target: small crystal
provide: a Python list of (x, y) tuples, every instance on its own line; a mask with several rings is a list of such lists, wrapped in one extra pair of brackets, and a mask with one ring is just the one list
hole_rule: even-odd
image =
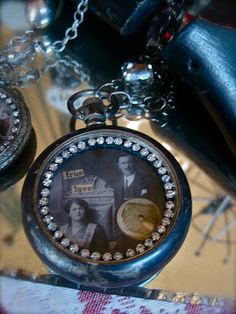
[(115, 260), (121, 260), (123, 258), (123, 254), (119, 252), (115, 252), (113, 257), (114, 257)]
[(15, 119), (14, 121), (14, 125), (15, 125), (19, 124), (20, 120), (19, 119)]
[(114, 140), (113, 137), (107, 137), (106, 139), (106, 143), (109, 144), (113, 144)]
[(59, 166), (55, 163), (52, 163), (51, 165), (50, 163), (49, 170), (54, 171), (56, 171), (58, 167)]
[(49, 208), (46, 206), (45, 206), (40, 209), (40, 213), (43, 215), (47, 215), (49, 212)]
[(43, 185), (47, 187), (49, 187), (51, 185), (52, 181), (53, 180), (48, 179), (44, 179), (46, 180), (43, 180)]
[(48, 224), (52, 222), (53, 218), (51, 215), (48, 215), (44, 217), (43, 220), (44, 222)]
[(154, 244), (153, 243), (152, 239), (146, 239), (144, 243), (144, 244), (146, 247), (150, 247)]
[(128, 140), (126, 141), (125, 141), (124, 145), (123, 143), (124, 147), (126, 147), (128, 148), (132, 146), (133, 142), (129, 140)]
[(133, 249), (128, 249), (126, 252), (126, 256), (129, 257), (133, 257), (135, 254), (135, 250)]
[(71, 155), (69, 151), (66, 150), (62, 152), (62, 157), (65, 158), (69, 158)]
[(73, 253), (75, 253), (79, 251), (79, 248), (77, 244), (71, 244), (69, 248), (69, 250)]
[(41, 195), (44, 195), (42, 196), (47, 197), (48, 196), (50, 192), (49, 189), (45, 188), (41, 190)]
[(10, 107), (10, 109), (15, 110), (17, 108), (16, 105), (17, 104), (11, 104)]
[(44, 206), (48, 204), (48, 198), (44, 197), (42, 197), (39, 201), (39, 205), (42, 206)]
[(49, 229), (47, 230), (54, 231), (57, 229), (57, 224), (55, 223), (49, 223), (47, 227)]
[(14, 135), (10, 135), (9, 137), (8, 135), (8, 140), (10, 141), (14, 139)]
[(77, 148), (81, 150), (85, 149), (86, 145), (87, 144), (83, 141), (80, 141), (77, 146), (79, 147)]
[(112, 260), (112, 254), (108, 252), (104, 254), (103, 255), (102, 257), (104, 261), (108, 261)]
[(158, 173), (162, 175), (166, 173), (167, 171), (168, 170), (164, 167), (162, 167), (158, 169)]
[(167, 300), (167, 296), (165, 292), (160, 291), (157, 297), (158, 300)]
[(80, 253), (81, 256), (85, 258), (89, 257), (90, 255), (90, 251), (87, 249), (82, 249)]
[(14, 117), (18, 117), (19, 113), (19, 110), (15, 110), (14, 112), (13, 110), (13, 115)]
[(165, 217), (162, 219), (162, 222), (163, 226), (166, 226), (170, 225), (171, 222), (169, 218)]
[(70, 147), (68, 148), (71, 153), (77, 153), (78, 149), (76, 145), (70, 145), (72, 146), (68, 146)]
[(1, 99), (5, 99), (7, 96), (5, 94), (1, 94), (0, 97)]
[(153, 232), (152, 235), (152, 240), (154, 241), (158, 241), (160, 238), (160, 234), (156, 232)]
[(17, 127), (13, 127), (12, 129), (12, 133), (16, 133), (18, 129)]
[(195, 304), (200, 304), (201, 303), (201, 299), (199, 295), (195, 294), (192, 296), (191, 302), (189, 303), (193, 304), (197, 305)]
[(63, 158), (60, 156), (59, 156), (55, 158), (55, 163), (60, 164), (63, 162)]
[(162, 163), (162, 161), (161, 160), (157, 160), (155, 161), (154, 161), (153, 165), (156, 169), (157, 168), (161, 167)]
[(157, 231), (161, 234), (162, 234), (166, 231), (166, 227), (162, 225), (161, 225), (157, 227)]
[(5, 101), (7, 105), (8, 104), (12, 103), (12, 99), (11, 98), (7, 98)]
[(101, 145), (103, 144), (105, 140), (104, 141), (104, 137), (98, 137), (97, 139), (97, 143)]
[(172, 300), (174, 302), (180, 303), (184, 303), (186, 299), (185, 298), (184, 294), (182, 293), (176, 293), (176, 294)]
[(61, 230), (57, 230), (54, 234), (54, 237), (57, 239), (59, 239), (63, 237), (63, 232)]
[(139, 144), (135, 144), (132, 146), (132, 150), (135, 151), (139, 151), (141, 148)]
[(137, 253), (141, 253), (145, 251), (145, 246), (142, 244), (138, 244), (136, 247), (136, 251)]
[(161, 180), (164, 182), (166, 182), (170, 181), (170, 175), (169, 177), (166, 173), (162, 178), (161, 176)]
[(175, 206), (174, 202), (170, 201), (167, 201), (166, 204), (166, 208), (169, 209), (173, 209)]
[(116, 145), (121, 145), (123, 141), (122, 140), (121, 138), (116, 138), (115, 137), (114, 142)]
[(49, 171), (48, 171), (44, 174), (47, 179), (50, 179), (53, 175), (53, 173)]
[(143, 148), (140, 152), (140, 153), (142, 156), (146, 156), (150, 153), (149, 152), (146, 148)]
[(88, 140), (88, 145), (93, 146), (96, 144), (96, 140), (93, 138), (92, 138)]
[(151, 154), (147, 156), (148, 161), (153, 162), (156, 158), (157, 157), (153, 154)]
[(165, 211), (164, 214), (165, 217), (172, 218), (174, 216), (174, 212), (173, 214), (172, 210), (169, 209)]
[(64, 238), (61, 240), (61, 244), (65, 247), (68, 247), (70, 244), (70, 240), (68, 238)]
[(140, 88), (140, 89), (153, 84), (154, 80), (154, 75), (153, 71), (152, 66), (151, 64), (140, 63), (126, 62), (122, 67), (122, 74), (125, 81), (130, 87), (136, 88)]
[(169, 190), (173, 188), (174, 187), (174, 183), (169, 182), (165, 183), (164, 187), (166, 189), (164, 190)]
[(93, 252), (90, 257), (94, 260), (99, 260), (101, 258), (101, 254), (98, 252)]
[(167, 192), (166, 190), (166, 197), (169, 198), (173, 198), (175, 196), (176, 192), (172, 190), (168, 190)]

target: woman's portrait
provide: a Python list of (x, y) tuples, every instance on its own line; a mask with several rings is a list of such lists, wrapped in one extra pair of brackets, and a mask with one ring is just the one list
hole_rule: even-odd
[(108, 247), (108, 241), (105, 233), (102, 227), (98, 224), (93, 222), (93, 210), (91, 209), (86, 201), (80, 198), (75, 198), (67, 201), (65, 205), (64, 210), (67, 215), (68, 219), (68, 223), (61, 226), (61, 230), (68, 239), (78, 244), (82, 248), (87, 248), (91, 251), (96, 251), (103, 252), (107, 251)]

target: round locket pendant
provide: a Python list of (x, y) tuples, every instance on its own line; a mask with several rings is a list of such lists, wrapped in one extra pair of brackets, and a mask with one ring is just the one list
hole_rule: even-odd
[(38, 254), (51, 270), (72, 281), (90, 286), (112, 288), (143, 283), (160, 271), (178, 251), (184, 241), (189, 227), (191, 215), (191, 198), (188, 184), (182, 169), (174, 158), (162, 145), (143, 134), (126, 128), (105, 126), (90, 127), (70, 133), (49, 146), (38, 158), (29, 171), (24, 186), (22, 196), (24, 225), (27, 236)]
[(21, 95), (17, 90), (17, 92), (1, 87), (0, 88), (0, 171), (5, 170), (8, 166), (14, 162), (21, 153), (29, 139), (31, 131), (31, 123), (30, 114), (28, 109), (24, 103)]

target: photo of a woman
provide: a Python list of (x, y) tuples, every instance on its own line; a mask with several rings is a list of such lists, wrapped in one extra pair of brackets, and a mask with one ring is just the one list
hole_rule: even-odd
[(84, 199), (76, 198), (68, 201), (65, 205), (64, 211), (68, 214), (69, 222), (66, 224), (61, 226), (61, 230), (68, 239), (78, 244), (82, 248), (87, 248), (91, 251), (95, 251), (104, 252), (108, 249), (108, 241), (104, 231), (102, 227), (96, 223), (91, 222), (92, 210)]

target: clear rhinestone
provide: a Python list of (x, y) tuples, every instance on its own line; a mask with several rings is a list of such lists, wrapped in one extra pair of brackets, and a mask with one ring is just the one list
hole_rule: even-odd
[(45, 188), (43, 189), (42, 189), (40, 194), (45, 197), (47, 197), (48, 196), (50, 192), (49, 189)]
[(54, 171), (56, 171), (58, 167), (59, 166), (55, 163), (53, 163), (49, 165), (49, 170)]
[(93, 252), (90, 257), (94, 260), (99, 260), (101, 258), (101, 254), (98, 252)]
[(65, 247), (68, 247), (70, 244), (70, 240), (68, 238), (64, 238), (61, 240), (61, 244)]
[(101, 145), (104, 143), (104, 137), (98, 137), (97, 139), (97, 143)]
[(18, 117), (19, 113), (19, 110), (15, 110), (14, 112), (13, 110), (13, 115), (14, 117)]
[(114, 140), (114, 138), (112, 137), (107, 137), (106, 139), (106, 143), (109, 144), (113, 144)]
[(133, 257), (135, 254), (135, 250), (130, 248), (126, 251), (126, 256), (129, 257)]
[(61, 230), (57, 230), (54, 234), (54, 236), (57, 240), (58, 239), (62, 238), (64, 234), (63, 233)]
[(134, 90), (139, 90), (145, 87), (151, 86), (153, 84), (154, 80), (154, 76), (153, 69), (151, 64), (137, 63), (130, 62), (126, 62), (126, 63), (122, 65), (122, 75), (127, 85), (131, 88), (136, 89)]
[(44, 217), (43, 220), (44, 222), (48, 224), (52, 222), (53, 218), (51, 215), (48, 215)]
[(39, 205), (42, 206), (44, 206), (48, 204), (48, 198), (44, 197), (42, 197), (39, 201)]
[(132, 149), (134, 151), (139, 151), (141, 148), (139, 144), (133, 144)]
[(164, 184), (164, 186), (165, 190), (169, 190), (173, 188), (175, 186), (174, 183), (168, 182)]
[(114, 260), (121, 260), (123, 258), (123, 254), (119, 252), (115, 252), (113, 258), (114, 256)]
[(123, 142), (124, 141), (120, 138), (116, 138), (115, 137), (114, 142), (116, 145), (121, 145)]
[(170, 225), (171, 222), (169, 218), (165, 217), (162, 219), (162, 224), (163, 226), (167, 226)]
[(169, 209), (173, 209), (175, 206), (174, 202), (170, 201), (167, 201), (166, 204), (166, 208)]
[(10, 107), (10, 109), (15, 110), (17, 108), (16, 105), (17, 104), (11, 104)]
[(69, 151), (66, 150), (62, 152), (62, 157), (65, 158), (69, 158), (71, 155)]
[(77, 244), (71, 244), (69, 248), (69, 250), (73, 253), (75, 253), (79, 251), (79, 248)]
[(172, 300), (174, 302), (180, 303), (184, 303), (186, 299), (185, 298), (184, 294), (182, 293), (176, 293), (176, 294)]
[(153, 243), (152, 239), (146, 239), (144, 243), (144, 244), (146, 247), (150, 247), (154, 244)]
[(164, 182), (166, 182), (170, 181), (170, 175), (169, 177), (166, 173), (162, 178), (161, 176), (161, 180)]
[(43, 185), (47, 187), (49, 187), (51, 185), (52, 181), (53, 180), (48, 179), (44, 179), (46, 180), (43, 180)]
[(160, 234), (156, 232), (153, 232), (152, 235), (152, 240), (154, 241), (158, 241), (160, 238)]
[(157, 231), (161, 234), (162, 234), (166, 231), (166, 227), (162, 225), (161, 225), (157, 227)]
[(8, 135), (8, 139), (9, 141), (14, 139), (14, 135), (10, 135), (9, 137)]
[(5, 101), (7, 105), (8, 104), (12, 103), (12, 99), (11, 98), (7, 98)]
[(48, 170), (45, 174), (45, 176), (48, 180), (49, 179), (53, 176), (53, 173), (49, 171)]
[(55, 163), (60, 164), (63, 162), (63, 158), (61, 156), (57, 156), (55, 159)]
[(112, 260), (112, 254), (108, 252), (104, 254), (103, 255), (102, 257), (104, 261), (108, 261)]
[(157, 160), (155, 161), (154, 161), (153, 165), (156, 169), (157, 168), (161, 167), (162, 163), (162, 161), (161, 160)]
[(164, 167), (160, 167), (158, 170), (158, 173), (161, 175), (165, 174), (167, 171), (168, 170)]
[(82, 249), (80, 253), (81, 256), (86, 258), (90, 256), (90, 251), (87, 249)]
[(138, 244), (136, 247), (136, 251), (137, 253), (141, 253), (145, 251), (145, 246), (142, 244)]
[(149, 152), (146, 148), (142, 148), (144, 149), (141, 149), (140, 153), (142, 156), (146, 156), (150, 153)]
[(169, 198), (173, 198), (175, 196), (176, 192), (172, 190), (168, 190), (167, 192), (166, 190), (166, 197)]
[(148, 161), (153, 162), (156, 158), (157, 157), (153, 154), (151, 154), (147, 156)]
[(87, 144), (83, 141), (80, 141), (77, 145), (78, 149), (82, 150), (85, 149), (86, 145)]
[(50, 223), (48, 224), (47, 229), (51, 231), (55, 231), (57, 228), (57, 224), (52, 222), (53, 223)]
[(15, 119), (14, 121), (14, 125), (15, 125), (19, 124), (20, 120), (19, 119)]
[(7, 96), (5, 94), (1, 94), (0, 97), (1, 99), (5, 99)]
[(170, 218), (172, 218), (174, 215), (173, 211), (169, 209), (168, 209), (164, 212), (164, 216)]
[(158, 294), (157, 299), (160, 300), (167, 300), (168, 297), (167, 296), (166, 292), (160, 291)]
[(96, 140), (93, 138), (92, 138), (88, 140), (88, 145), (93, 146), (96, 144)]
[(128, 148), (132, 146), (133, 142), (129, 140), (126, 140), (124, 144), (123, 145), (123, 146)]
[(78, 149), (76, 145), (70, 145), (68, 149), (71, 153), (77, 153)]
[(18, 129), (17, 127), (13, 127), (12, 130), (13, 133), (16, 133)]
[(201, 298), (198, 294), (194, 294), (192, 297), (191, 302), (189, 303), (193, 304), (197, 305), (195, 304), (200, 304), (201, 302)]
[(40, 213), (43, 215), (47, 215), (49, 212), (49, 208), (46, 206), (45, 206), (40, 209)]

